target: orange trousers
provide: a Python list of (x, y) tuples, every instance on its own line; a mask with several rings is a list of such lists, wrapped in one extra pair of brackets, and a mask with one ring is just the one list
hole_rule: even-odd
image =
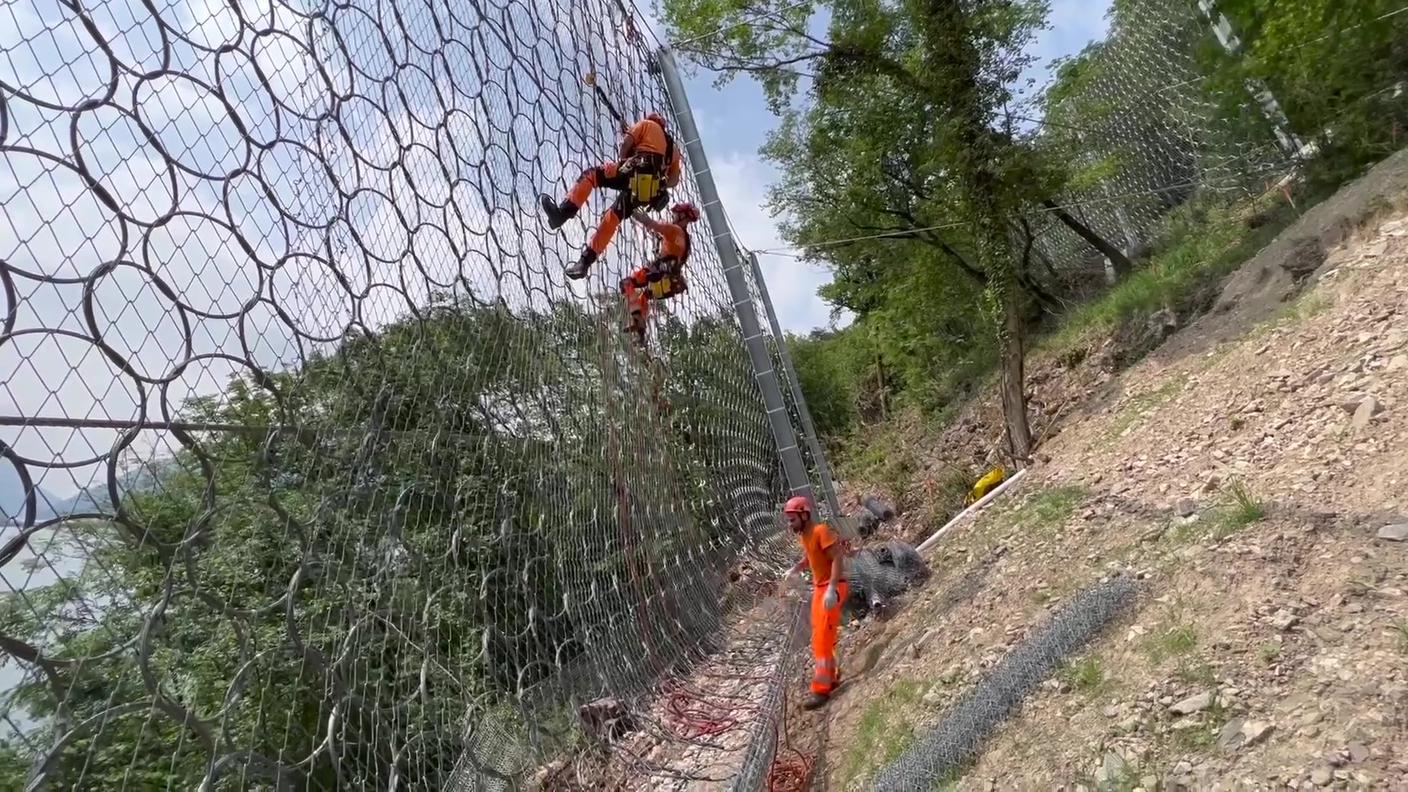
[(588, 247), (599, 256), (604, 253), (623, 220), (630, 216), (635, 207), (629, 191), (630, 181), (629, 174), (623, 172), (617, 163), (607, 162), (595, 168), (587, 169), (569, 193), (567, 201), (582, 208), (594, 190), (600, 186), (620, 191), (616, 200), (604, 214), (600, 223), (589, 241)]
[(849, 593), (848, 582), (842, 581), (837, 584), (837, 603), (830, 611), (824, 608), (824, 600), (827, 584), (819, 584), (814, 587), (811, 605), (811, 622), (812, 644), (815, 666), (811, 689), (816, 694), (828, 696), (841, 680), (836, 655), (836, 651), (843, 608)]
[(607, 162), (596, 167), (586, 169), (568, 194), (567, 202), (582, 208), (596, 188), (608, 188), (618, 191), (616, 199), (603, 215), (601, 221), (589, 241), (588, 247), (599, 256), (605, 253), (621, 223), (632, 215), (639, 205), (631, 189), (632, 178), (636, 172), (664, 173), (663, 159), (662, 155), (642, 154), (625, 163)]

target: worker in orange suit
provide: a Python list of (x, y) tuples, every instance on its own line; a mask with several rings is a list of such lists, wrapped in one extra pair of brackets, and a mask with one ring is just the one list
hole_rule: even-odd
[(644, 348), (650, 300), (666, 300), (687, 291), (683, 270), (690, 257), (691, 238), (687, 229), (690, 224), (699, 220), (700, 213), (693, 204), (685, 202), (671, 208), (671, 222), (656, 221), (643, 214), (634, 215), (633, 219), (651, 231), (660, 240), (656, 257), (622, 280), (620, 285), (626, 301), (628, 313), (627, 330), (635, 335), (639, 344)]
[(566, 270), (568, 278), (579, 279), (587, 275), (591, 267), (606, 250), (622, 221), (631, 216), (638, 207), (663, 208), (668, 202), (668, 189), (678, 185), (682, 166), (682, 156), (667, 128), (664, 116), (652, 112), (626, 130), (618, 151), (618, 160), (586, 169), (568, 195), (560, 204), (554, 204), (549, 195), (539, 197), (550, 228), (557, 229), (577, 214), (596, 188), (605, 187), (618, 191), (616, 199), (603, 217), (577, 262)]
[(803, 706), (811, 711), (827, 703), (840, 681), (836, 652), (843, 606), (850, 591), (843, 572), (844, 544), (829, 525), (813, 521), (813, 507), (809, 498), (797, 495), (786, 502), (784, 512), (790, 530), (799, 537), (805, 557), (785, 573), (788, 582), (797, 578), (803, 569), (810, 567), (812, 574), (811, 625), (814, 672), (811, 684), (811, 694)]

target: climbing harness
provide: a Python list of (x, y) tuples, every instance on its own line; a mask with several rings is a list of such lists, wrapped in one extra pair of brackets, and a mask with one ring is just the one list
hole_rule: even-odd
[[(676, 145), (672, 134), (660, 123), (666, 142), (664, 156), (653, 154), (638, 154), (622, 164), (621, 169), (630, 175), (629, 191), (635, 203), (659, 210), (669, 201), (664, 176), (675, 157)], [(624, 132), (629, 130), (629, 122), (613, 103), (597, 80), (595, 71), (587, 73), (584, 80), (594, 91)]]

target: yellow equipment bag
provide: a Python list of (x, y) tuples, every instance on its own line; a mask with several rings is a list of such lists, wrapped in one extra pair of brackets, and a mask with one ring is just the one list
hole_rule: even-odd
[(965, 499), (965, 506), (972, 505), (984, 497), (1003, 482), (1007, 478), (1004, 468), (999, 467), (992, 470), (979, 479)]
[(673, 284), (670, 276), (666, 275), (658, 280), (648, 284), (649, 293), (652, 299), (661, 300), (673, 295)]
[(630, 179), (630, 190), (636, 202), (643, 205), (650, 205), (661, 192), (663, 181), (656, 173), (635, 173)]

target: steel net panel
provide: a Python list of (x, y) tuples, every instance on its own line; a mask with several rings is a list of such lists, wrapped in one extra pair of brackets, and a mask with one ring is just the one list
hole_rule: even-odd
[[(1213, 23), (1194, 3), (1133, 0), (1113, 5), (1108, 36), (1070, 63), (1068, 76), (1044, 95), (1039, 144), (1059, 160), (1073, 165), (1076, 175), (1068, 190), (1054, 201), (1084, 224), (1127, 253), (1136, 254), (1150, 244), (1171, 210), (1200, 193), (1256, 194), (1290, 170), (1292, 157), (1279, 147), (1270, 120), (1261, 116), (1251, 92), (1233, 99), (1210, 90), (1208, 65), (1200, 61), (1199, 48), (1213, 46)], [(1050, 275), (1081, 283), (1081, 274), (1105, 269), (1102, 257), (1049, 211), (1041, 210), (1026, 218), (1037, 240), (1035, 254)], [(1233, 118), (1227, 113), (1228, 103), (1240, 105), (1244, 112)]]
[[(623, 339), (617, 280), (653, 253), (647, 236), (628, 222), (587, 281), (570, 285), (561, 273), (611, 198), (601, 194), (560, 233), (546, 229), (535, 202), (614, 154), (616, 122), (583, 76), (589, 73), (628, 117), (670, 107), (647, 47), (621, 6), (609, 2), (397, 0), (179, 2), (19, 0), (0, 10), (0, 566), (5, 586), (0, 621), (0, 786), (126, 789), (514, 788), (546, 760), (579, 746), (577, 707), (605, 695), (646, 703), (712, 653), (778, 674), (786, 621), (769, 616), (753, 634), (719, 633), (722, 614), (758, 600), (733, 574), (740, 565), (765, 570), (782, 556), (775, 506), (786, 490), (708, 223), (695, 226), (687, 294), (654, 313), (649, 359)], [(701, 202), (688, 171), (675, 197)]]

